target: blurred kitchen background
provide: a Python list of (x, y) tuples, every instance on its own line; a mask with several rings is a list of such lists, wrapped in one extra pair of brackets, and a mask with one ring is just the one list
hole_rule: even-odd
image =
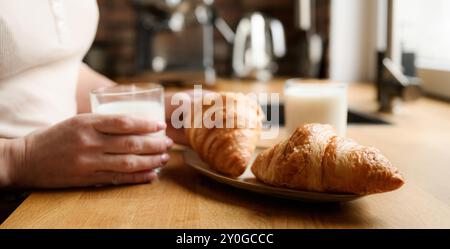
[[(135, 78), (159, 82), (163, 84), (191, 84), (195, 83), (214, 84), (217, 78), (239, 78), (270, 82), (273, 77), (326, 78), (337, 81), (350, 82), (372, 82), (378, 85), (380, 101), (396, 96), (409, 100), (415, 99), (421, 92), (442, 98), (450, 98), (450, 1), (444, 0), (239, 0), (98, 0), (100, 11), (100, 22), (95, 42), (85, 59), (90, 66), (116, 80)], [(390, 109), (387, 99), (385, 108)]]

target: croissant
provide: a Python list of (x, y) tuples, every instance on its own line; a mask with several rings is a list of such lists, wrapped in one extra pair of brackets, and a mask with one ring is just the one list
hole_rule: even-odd
[(258, 180), (270, 185), (296, 189), (320, 192), (349, 193), (363, 195), (384, 192), (394, 190), (402, 186), (404, 182), (402, 177), (397, 170), (377, 149), (360, 145), (350, 139), (338, 137), (331, 126), (319, 124), (308, 124), (297, 128), (290, 138), (259, 154), (252, 165), (251, 170)]
[[(202, 111), (196, 112), (191, 117), (191, 127), (184, 130), (188, 141), (193, 150), (197, 152), (201, 159), (207, 163), (215, 170), (227, 176), (236, 177), (242, 174), (245, 170), (251, 159), (256, 146), (257, 141), (261, 132), (263, 115), (260, 107), (256, 101), (245, 95), (238, 93), (225, 92), (227, 93), (216, 93), (214, 103), (221, 102), (218, 106), (211, 104), (202, 104)], [(222, 121), (222, 127), (208, 127), (205, 123), (206, 118), (217, 121)], [(201, 127), (195, 127), (195, 120), (203, 122)], [(228, 121), (230, 125), (226, 126)], [(201, 116), (196, 118), (199, 114)]]

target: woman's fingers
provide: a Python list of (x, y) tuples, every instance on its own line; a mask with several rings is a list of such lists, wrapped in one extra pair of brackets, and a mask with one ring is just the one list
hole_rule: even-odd
[(131, 116), (119, 115), (96, 115), (96, 118), (92, 126), (98, 131), (102, 133), (111, 134), (141, 134), (152, 133), (164, 130), (166, 126), (165, 122), (159, 121), (154, 121), (142, 118), (135, 117)]
[(169, 122), (166, 131), (166, 135), (174, 139), (172, 140), (178, 144), (185, 145), (189, 145), (189, 143), (186, 137), (184, 128), (178, 128), (180, 129), (174, 128)]
[(170, 138), (166, 137), (156, 137), (141, 135), (131, 135), (127, 136), (106, 136), (104, 142), (103, 152), (107, 153), (120, 154), (160, 154), (167, 151), (173, 144), (173, 142)]
[(153, 170), (160, 167), (167, 163), (170, 158), (168, 153), (162, 153), (164, 154), (152, 155), (121, 155), (107, 154), (103, 155), (103, 158), (99, 161), (99, 165), (96, 165), (97, 171), (106, 171), (128, 173)]
[(109, 172), (98, 172), (95, 176), (95, 185), (113, 185), (130, 184), (147, 183), (157, 178), (156, 172), (152, 171), (143, 171), (139, 172), (131, 173)]

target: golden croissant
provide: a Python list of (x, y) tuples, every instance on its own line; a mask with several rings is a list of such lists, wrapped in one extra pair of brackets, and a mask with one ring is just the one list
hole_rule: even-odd
[[(226, 92), (228, 93), (215, 93), (216, 100), (211, 102), (211, 104), (202, 104), (202, 110), (195, 112), (191, 117), (191, 127), (184, 130), (188, 141), (193, 150), (197, 152), (201, 159), (207, 163), (215, 170), (227, 176), (236, 177), (242, 174), (245, 170), (251, 159), (256, 146), (257, 141), (261, 132), (263, 115), (260, 107), (256, 101), (245, 95), (238, 93)], [(208, 127), (204, 119), (209, 119), (217, 121), (222, 121), (222, 126)], [(198, 127), (198, 121), (202, 123), (201, 127)], [(216, 105), (218, 99), (221, 104)]]
[(397, 170), (377, 149), (360, 145), (350, 139), (338, 137), (331, 126), (319, 124), (308, 124), (297, 128), (290, 138), (265, 151), (258, 155), (253, 164), (251, 169), (257, 179), (267, 184), (277, 186), (309, 191), (343, 193), (352, 193), (361, 195), (377, 193), (395, 190), (403, 185), (404, 180)]

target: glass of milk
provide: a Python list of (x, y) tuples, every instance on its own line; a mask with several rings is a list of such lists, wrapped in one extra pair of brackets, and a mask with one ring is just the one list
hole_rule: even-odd
[(347, 124), (347, 85), (344, 83), (331, 83), (309, 82), (299, 79), (290, 79), (286, 81), (284, 92), (285, 106), (285, 121), (287, 131), (291, 134), (298, 126), (309, 123), (316, 123), (329, 124), (334, 127), (338, 135), (345, 136)]
[[(165, 122), (164, 94), (164, 90), (161, 85), (152, 83), (141, 83), (137, 84), (127, 84), (101, 88), (91, 91), (90, 97), (91, 103), (91, 109), (93, 113), (104, 114), (113, 114), (128, 115), (142, 117), (152, 120)], [(165, 136), (165, 130), (155, 133), (147, 134), (150, 136)]]

